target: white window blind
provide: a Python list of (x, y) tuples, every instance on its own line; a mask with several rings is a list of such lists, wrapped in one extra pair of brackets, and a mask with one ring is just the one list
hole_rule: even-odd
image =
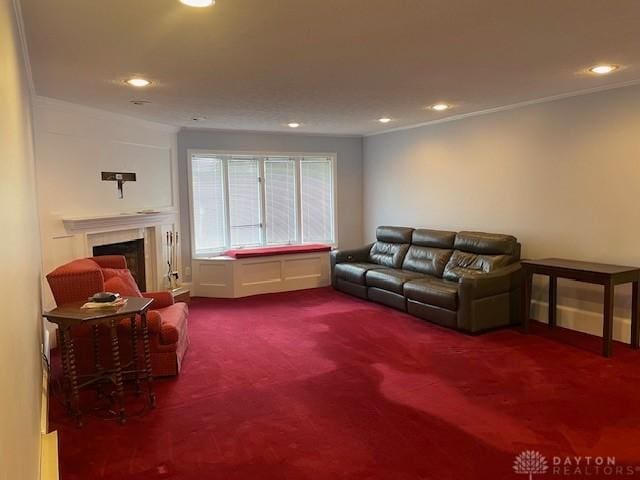
[(271, 158), (266, 159), (264, 163), (265, 195), (265, 219), (266, 243), (270, 245), (279, 244), (292, 244), (297, 242), (296, 209), (296, 173), (295, 162), (288, 158)]
[(329, 158), (306, 158), (301, 161), (301, 199), (302, 221), (302, 242), (332, 242), (334, 237), (333, 204), (332, 163)]
[(334, 157), (313, 155), (251, 155), (211, 152), (191, 153), (191, 174), (193, 238), (194, 256), (218, 255), (227, 249), (266, 245), (300, 244), (314, 242), (335, 243), (334, 180)]
[(203, 156), (193, 156), (192, 161), (192, 178), (194, 231), (194, 240), (196, 251), (203, 253), (216, 251), (225, 246), (225, 219), (224, 212), (225, 198), (223, 178), (223, 163), (221, 159)]
[(228, 165), (229, 207), (230, 241), (232, 246), (252, 246), (261, 244), (260, 193), (258, 159), (254, 158), (231, 158)]

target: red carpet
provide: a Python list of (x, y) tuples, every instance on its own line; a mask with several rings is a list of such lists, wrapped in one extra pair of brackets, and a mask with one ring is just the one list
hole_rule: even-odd
[[(599, 338), (559, 330), (551, 340), (540, 325), (536, 335), (524, 336), (516, 331), (505, 330), (474, 337), (446, 330), (394, 310), (325, 289), (232, 300), (194, 299), (191, 307), (190, 332), (192, 342), (179, 380), (156, 382), (158, 408), (121, 426), (113, 421), (88, 416), (83, 429), (76, 429), (53, 401), (51, 427), (60, 431), (61, 479), (151, 479), (220, 480), (377, 479), (393, 480), (448, 479), (528, 479), (512, 471), (514, 456), (526, 449), (537, 450), (550, 460), (554, 456), (615, 456), (618, 465), (640, 464), (640, 353), (616, 343), (612, 360), (601, 357)], [(555, 478), (551, 471), (533, 478)]]

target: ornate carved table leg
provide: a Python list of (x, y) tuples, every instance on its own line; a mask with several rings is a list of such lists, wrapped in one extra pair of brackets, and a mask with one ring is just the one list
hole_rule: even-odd
[(145, 311), (141, 313), (141, 323), (143, 339), (144, 353), (144, 360), (148, 391), (149, 399), (149, 404), (151, 408), (155, 408), (156, 402), (155, 394), (153, 390), (153, 381), (151, 360), (148, 328), (147, 319), (147, 312)]
[(111, 348), (112, 350), (113, 365), (115, 372), (116, 391), (118, 396), (119, 410), (120, 423), (126, 423), (126, 413), (124, 407), (124, 390), (122, 370), (120, 359), (118, 336), (117, 330), (118, 320), (111, 320), (110, 325)]
[(72, 338), (71, 339), (70, 327), (66, 327), (60, 329), (66, 353), (67, 359), (69, 379), (71, 391), (71, 413), (76, 419), (76, 425), (81, 428), (82, 425), (82, 420), (79, 405), (79, 392), (75, 357), (74, 344)]
[(59, 339), (63, 372), (62, 386), (64, 398), (64, 404), (65, 408), (69, 414), (72, 414), (71, 403), (69, 359), (67, 351), (65, 344), (65, 334), (63, 328), (59, 326)]
[(130, 319), (131, 325), (132, 358), (133, 365), (135, 384), (135, 391), (136, 395), (141, 395), (140, 379), (140, 375), (138, 353), (138, 344), (137, 331), (136, 318), (135, 316)]
[[(101, 374), (103, 370), (101, 361), (100, 344), (100, 340), (99, 325), (93, 325), (92, 328), (93, 345), (94, 365), (97, 374)], [(98, 382), (96, 386), (96, 391), (99, 398), (103, 396), (102, 386), (102, 382)]]

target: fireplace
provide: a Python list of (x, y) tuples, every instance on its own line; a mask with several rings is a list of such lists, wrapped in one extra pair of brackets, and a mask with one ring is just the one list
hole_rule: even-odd
[(145, 257), (144, 248), (144, 239), (135, 239), (137, 240), (126, 241), (96, 246), (93, 247), (93, 256), (117, 255), (121, 255), (126, 258), (127, 266), (135, 280), (139, 288), (142, 292), (146, 291)]

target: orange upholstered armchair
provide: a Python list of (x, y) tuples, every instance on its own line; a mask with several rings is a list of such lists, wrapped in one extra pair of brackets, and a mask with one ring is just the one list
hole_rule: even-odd
[[(183, 303), (174, 303), (173, 296), (168, 291), (147, 293), (141, 293), (126, 266), (126, 259), (122, 256), (101, 256), (76, 260), (57, 268), (46, 276), (57, 305), (86, 300), (95, 293), (103, 291), (117, 292), (124, 296), (139, 296), (152, 298), (153, 302), (147, 315), (151, 346), (152, 368), (154, 376), (170, 376), (179, 374), (182, 360), (189, 343), (187, 328), (188, 306)], [(71, 329), (75, 347), (79, 373), (90, 373), (94, 368), (94, 333), (91, 328), (82, 326)], [(122, 359), (125, 364), (131, 359), (130, 337), (130, 320), (123, 320), (119, 326), (119, 333)], [(101, 359), (105, 365), (109, 366), (110, 352), (109, 334), (106, 330), (99, 331)]]

